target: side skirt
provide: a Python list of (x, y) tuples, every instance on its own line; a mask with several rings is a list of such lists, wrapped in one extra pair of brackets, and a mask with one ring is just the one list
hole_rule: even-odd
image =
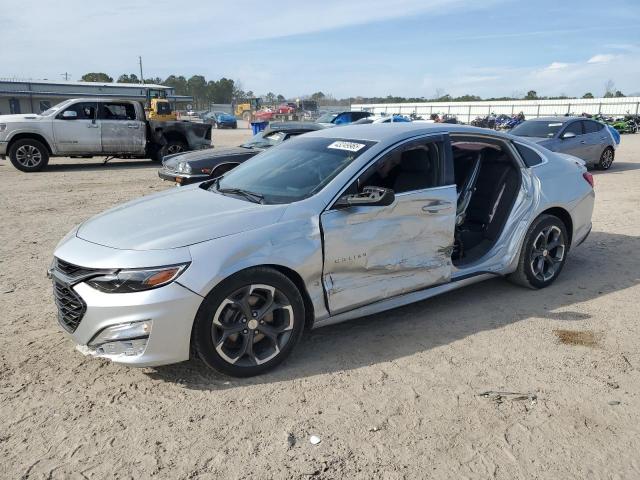
[(470, 276), (464, 276), (460, 278), (454, 278), (451, 282), (426, 289), (410, 293), (387, 299), (352, 310), (345, 312), (314, 322), (313, 329), (338, 323), (357, 318), (375, 314), (384, 311), (396, 308), (427, 299), (449, 291), (453, 290), (498, 276), (498, 274), (486, 273), (480, 273)]

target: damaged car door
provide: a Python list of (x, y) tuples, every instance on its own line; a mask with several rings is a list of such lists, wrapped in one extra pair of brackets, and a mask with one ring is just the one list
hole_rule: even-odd
[[(331, 315), (394, 296), (450, 281), (456, 205), (456, 188), (454, 182), (449, 140), (446, 135), (432, 135), (397, 146), (377, 159), (350, 185), (343, 191), (336, 202), (320, 215), (324, 238), (324, 259), (323, 282)], [(395, 198), (390, 205), (366, 205), (348, 200), (370, 191), (370, 187), (394, 191)]]
[(144, 153), (146, 140), (145, 127), (145, 122), (137, 118), (135, 105), (131, 102), (101, 102), (99, 110), (99, 121), (101, 129), (102, 152), (108, 154), (117, 154), (121, 153), (138, 154)]

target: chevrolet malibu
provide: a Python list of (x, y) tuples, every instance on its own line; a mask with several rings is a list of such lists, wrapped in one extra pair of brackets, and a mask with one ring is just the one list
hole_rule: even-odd
[(503, 276), (532, 289), (547, 287), (558, 277), (572, 248), (577, 247), (589, 235), (594, 201), (593, 180), (580, 159), (552, 152), (522, 138), (477, 128), (446, 124), (397, 123), (339, 127), (310, 133), (264, 151), (218, 179), (145, 197), (100, 214), (72, 230), (57, 246), (50, 271), (61, 325), (83, 353), (134, 366), (150, 366), (180, 362), (196, 355), (216, 371), (235, 376), (252, 376), (273, 368), (288, 356), (306, 329), (319, 327), (409, 304), (495, 276)]

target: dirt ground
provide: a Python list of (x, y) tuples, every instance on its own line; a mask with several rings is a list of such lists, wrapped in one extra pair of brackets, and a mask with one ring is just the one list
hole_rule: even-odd
[[(529, 291), (496, 279), (386, 313), (314, 331), (304, 339), (287, 362), (271, 374), (247, 380), (221, 378), (196, 361), (154, 369), (132, 369), (81, 356), (57, 324), (50, 283), (44, 275), (56, 244), (73, 226), (110, 206), (172, 186), (156, 177), (156, 165), (146, 161), (115, 161), (103, 166), (99, 160), (54, 159), (48, 170), (35, 174), (20, 173), (7, 161), (0, 161), (0, 478), (30, 478), (211, 478), (500, 479), (640, 479), (640, 157), (640, 135), (626, 135), (610, 172), (595, 173), (597, 197), (593, 232), (583, 246), (572, 251), (560, 279), (547, 290)], [(216, 145), (237, 144), (249, 135), (247, 130), (213, 131)], [(310, 435), (320, 436), (320, 444), (311, 445)]]

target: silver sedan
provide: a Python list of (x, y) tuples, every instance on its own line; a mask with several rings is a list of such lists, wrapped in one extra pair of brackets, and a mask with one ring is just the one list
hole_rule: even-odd
[(76, 227), (58, 245), (50, 272), (60, 324), (83, 353), (134, 366), (151, 366), (185, 361), (195, 354), (217, 371), (234, 376), (257, 375), (277, 365), (291, 352), (305, 330), (391, 309), (500, 275), (529, 288), (546, 288), (558, 277), (570, 251), (589, 235), (594, 201), (593, 180), (580, 159), (550, 151), (517, 136), (457, 125), (397, 123), (339, 127), (308, 134), (263, 152), (218, 179), (141, 198), (105, 212)]

